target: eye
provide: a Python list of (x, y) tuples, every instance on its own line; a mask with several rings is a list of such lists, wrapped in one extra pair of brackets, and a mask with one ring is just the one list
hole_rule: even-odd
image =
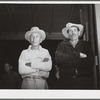
[(29, 39), (34, 39), (34, 37), (32, 37)]
[(71, 28), (69, 31), (70, 32), (72, 32)]
[(77, 31), (77, 29), (73, 29), (76, 31)]

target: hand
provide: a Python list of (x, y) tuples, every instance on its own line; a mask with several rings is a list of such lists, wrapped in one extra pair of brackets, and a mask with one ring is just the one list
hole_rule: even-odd
[(49, 72), (41, 71), (39, 71), (39, 76), (41, 76), (47, 78), (49, 77)]
[(35, 69), (37, 73), (38, 71), (39, 73), (39, 69)]
[(37, 73), (38, 75), (39, 69), (34, 69), (34, 68), (31, 70), (35, 71), (30, 75), (33, 75)]
[(55, 75), (58, 80), (59, 80), (60, 77), (59, 72), (58, 70)]
[(82, 53), (80, 53), (80, 58), (86, 58), (88, 56), (86, 54)]
[(43, 62), (48, 62), (49, 60), (49, 58), (44, 58)]
[(55, 75), (58, 80), (60, 77), (59, 73), (59, 69), (57, 65), (55, 65), (56, 74)]

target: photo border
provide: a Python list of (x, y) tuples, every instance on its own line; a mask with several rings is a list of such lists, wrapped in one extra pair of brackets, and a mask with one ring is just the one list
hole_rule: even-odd
[[(69, 99), (73, 100), (77, 99), (82, 100), (86, 99), (90, 100), (88, 99), (93, 100), (100, 99), (100, 90), (2, 90), (1, 88), (0, 93), (0, 99), (3, 100), (1, 99), (9, 100), (7, 99), (12, 100), (10, 99), (15, 100), (23, 100), (21, 99), (26, 100), (32, 99), (37, 100), (35, 99), (40, 100), (44, 99), (47, 100), (56, 100), (54, 99), (61, 100), (59, 99), (64, 100), (62, 99), (66, 100), (64, 99), (71, 100)], [(80, 0), (79, 1), (75, 0), (74, 2), (72, 1), (68, 1), (64, 0), (60, 1), (56, 0), (58, 1), (48, 1), (50, 0), (42, 1), (34, 0), (30, 1), (26, 0), (28, 1), (24, 0), (16, 1), (11, 2), (13, 1), (2, 0), (1, 2), (0, 0), (0, 4), (100, 4), (100, 1), (99, 0), (97, 1), (92, 0), (90, 1), (86, 0), (88, 1), (84, 0), (80, 1)]]

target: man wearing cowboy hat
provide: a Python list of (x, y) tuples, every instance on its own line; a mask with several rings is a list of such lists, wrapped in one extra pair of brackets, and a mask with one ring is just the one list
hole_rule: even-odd
[(26, 37), (24, 38), (32, 44), (28, 47), (29, 48), (22, 51), (20, 56), (19, 59), (19, 72), (21, 75), (23, 79), (22, 86), (23, 89), (47, 89), (48, 87), (46, 80), (49, 76), (49, 71), (51, 70), (52, 66), (52, 62), (51, 57), (48, 50), (44, 48), (41, 48), (43, 47), (39, 44), (44, 40), (45, 40), (46, 36), (45, 32), (37, 27), (32, 27), (30, 31), (26, 32), (25, 36)]
[(78, 39), (82, 36), (83, 32), (83, 25), (79, 24), (69, 23), (67, 23), (65, 28), (62, 29), (62, 33), (65, 38), (65, 40), (63, 42), (59, 43), (57, 49), (55, 53), (56, 64), (59, 70), (59, 88), (62, 89), (92, 89), (93, 87), (93, 71), (94, 59), (94, 55), (88, 43), (89, 42), (84, 41), (80, 39)]

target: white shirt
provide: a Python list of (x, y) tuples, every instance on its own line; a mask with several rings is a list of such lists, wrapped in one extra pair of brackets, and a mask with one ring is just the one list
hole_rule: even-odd
[[(20, 55), (19, 60), (19, 73), (23, 76), (21, 77), (30, 76), (32, 74), (33, 76), (33, 69), (36, 69), (34, 68), (41, 70), (49, 72), (51, 70), (52, 66), (52, 62), (51, 57), (47, 49), (45, 49), (40, 46), (39, 45), (39, 49), (38, 50), (34, 50), (34, 48), (32, 51), (31, 46), (31, 44), (28, 48), (28, 49), (23, 50)], [(46, 58), (50, 59), (46, 62), (43, 62), (44, 57), (45, 58)], [(26, 63), (30, 63), (31, 61), (31, 67), (27, 66)], [(39, 74), (35, 72), (34, 75), (35, 75)]]

